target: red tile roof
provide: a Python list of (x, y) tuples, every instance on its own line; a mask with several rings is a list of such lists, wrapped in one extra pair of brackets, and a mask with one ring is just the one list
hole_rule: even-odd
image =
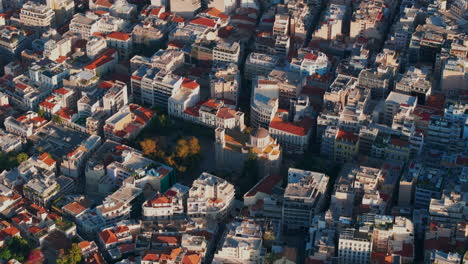
[(78, 245), (81, 249), (85, 249), (91, 245), (92, 244), (88, 241), (82, 241), (78, 243)]
[(229, 16), (223, 13), (219, 10), (213, 7), (211, 7), (204, 11), (204, 13), (208, 14), (209, 15), (223, 19), (225, 19), (229, 18)]
[(199, 254), (193, 253), (191, 254), (185, 254), (182, 260), (182, 264), (197, 264), (201, 263), (201, 258)]
[(89, 64), (85, 66), (85, 69), (92, 70), (93, 70), (105, 64), (110, 62), (110, 61), (114, 60), (114, 57), (113, 57), (116, 52), (116, 50), (111, 48), (103, 52), (101, 56), (100, 56), (95, 60)]
[(71, 92), (71, 90), (66, 89), (62, 87), (63, 88), (56, 89), (54, 92), (54, 93), (63, 95), (67, 94)]
[(108, 0), (97, 0), (93, 3), (98, 6), (102, 6), (108, 8), (112, 7), (112, 3)]
[(155, 205), (171, 203), (171, 199), (165, 196), (158, 196), (156, 197), (149, 202), (153, 205)]
[(154, 236), (153, 238), (153, 242), (161, 243), (166, 244), (177, 244), (178, 242), (178, 238), (174, 236)]
[(99, 233), (99, 235), (102, 241), (106, 244), (110, 244), (118, 242), (118, 239), (114, 232), (108, 229)]
[(190, 24), (200, 25), (203, 26), (213, 28), (216, 26), (216, 22), (214, 20), (207, 18), (202, 17), (198, 17), (190, 21)]
[(58, 110), (56, 114), (62, 118), (63, 119), (68, 120), (70, 121), (72, 117), (76, 112), (76, 111), (70, 108), (64, 107), (63, 107)]
[(191, 90), (198, 88), (199, 88), (199, 84), (195, 81), (191, 79), (187, 78), (184, 78), (182, 85), (184, 88), (193, 89)]
[(56, 162), (55, 160), (51, 158), (49, 154), (46, 152), (42, 154), (39, 158), (39, 160), (46, 164), (47, 166), (51, 166), (55, 164)]
[(228, 107), (224, 107), (219, 109), (216, 116), (219, 118), (224, 119), (230, 119), (235, 117), (235, 115), (236, 111)]
[(77, 215), (86, 210), (86, 207), (85, 207), (81, 204), (75, 201), (73, 202), (68, 204), (63, 207), (63, 209), (68, 211), (75, 215)]
[(299, 136), (306, 136), (309, 132), (313, 124), (313, 120), (311, 118), (307, 117), (306, 117), (301, 120), (297, 122), (287, 122), (283, 121), (280, 117), (276, 116), (275, 117), (270, 123), (270, 128), (271, 128), (283, 131), (292, 134)]
[(129, 228), (127, 226), (121, 225), (122, 226), (117, 226), (115, 229), (115, 233), (117, 234), (129, 231)]
[(244, 195), (248, 197), (254, 196), (259, 192), (267, 194), (271, 194), (272, 192), (273, 187), (280, 183), (282, 179), (281, 175), (277, 174), (273, 174), (268, 176), (261, 179), (262, 180)]
[(132, 37), (129, 34), (120, 32), (113, 32), (109, 34), (105, 37), (110, 38), (122, 41), (127, 41)]
[(407, 141), (396, 138), (393, 138), (390, 140), (390, 144), (400, 147), (405, 147), (409, 145), (409, 142)]
[(54, 108), (56, 105), (56, 104), (46, 101), (44, 101), (40, 103), (39, 106), (41, 106), (45, 108), (50, 109)]
[(339, 130), (336, 137), (337, 139), (341, 139), (354, 142), (357, 142), (359, 138), (357, 135), (352, 132), (341, 130)]

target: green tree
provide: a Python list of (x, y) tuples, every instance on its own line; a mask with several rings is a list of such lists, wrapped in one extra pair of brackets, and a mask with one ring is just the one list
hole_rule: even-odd
[(62, 122), (62, 120), (60, 116), (56, 115), (55, 114), (52, 118), (52, 120), (54, 123), (61, 124)]
[(13, 258), (21, 262), (23, 262), (28, 255), (31, 250), (31, 246), (29, 244), (24, 238), (18, 237), (13, 237), (8, 241), (7, 248), (10, 250), (11, 254), (11, 258)]
[(38, 112), (37, 111), (39, 117), (45, 118), (45, 112), (41, 109), (39, 109)]
[(164, 114), (162, 114), (158, 116), (158, 122), (160, 126), (160, 127), (165, 128), (169, 125), (169, 121), (168, 117)]
[(25, 161), (29, 159), (29, 157), (27, 153), (21, 152), (23, 153), (19, 153), (16, 158), (18, 163), (20, 164)]
[(82, 259), (81, 251), (77, 243), (73, 243), (71, 247), (65, 255), (65, 253), (60, 256), (57, 260), (57, 264), (75, 264), (79, 263)]
[(5, 260), (10, 260), (12, 257), (10, 250), (6, 246), (2, 248), (0, 248), (0, 259)]

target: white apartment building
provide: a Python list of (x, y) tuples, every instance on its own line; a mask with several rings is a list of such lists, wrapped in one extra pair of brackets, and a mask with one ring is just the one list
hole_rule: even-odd
[(222, 239), (221, 248), (216, 252), (212, 264), (236, 263), (253, 264), (259, 263), (263, 263), (263, 256), (262, 237), (263, 233), (260, 226), (252, 221), (245, 220), (241, 222), (234, 222), (230, 223)]
[(392, 124), (394, 116), (400, 111), (406, 109), (410, 111), (416, 107), (417, 103), (417, 97), (408, 95), (402, 93), (396, 92), (391, 92), (385, 101), (384, 118), (384, 122), (388, 124)]
[(46, 5), (54, 11), (57, 25), (60, 26), (62, 25), (73, 17), (75, 4), (73, 0), (46, 0)]
[(30, 111), (16, 119), (10, 116), (5, 119), (4, 124), (6, 131), (22, 137), (27, 137), (31, 136), (34, 132), (34, 130), (42, 126), (48, 122), (45, 118), (39, 117), (37, 113)]
[(119, 81), (115, 81), (112, 85), (112, 87), (108, 89), (102, 98), (103, 107), (103, 111), (107, 113), (112, 115), (118, 111), (123, 107), (129, 103), (128, 89), (127, 85), (123, 82)]
[(200, 100), (200, 85), (195, 81), (185, 78), (182, 83), (181, 87), (175, 92), (171, 96), (168, 100), (168, 114), (176, 117), (183, 118), (186, 109), (195, 106)]
[(277, 82), (268, 80), (263, 77), (258, 77), (254, 82), (252, 98), (251, 99), (251, 125), (254, 127), (260, 127), (268, 128), (270, 123), (273, 119), (275, 115), (278, 110), (279, 104), (279, 88)]
[(289, 35), (290, 21), (290, 19), (289, 14), (276, 14), (273, 26), (273, 34), (276, 35), (285, 35), (285, 36)]
[(290, 70), (298, 72), (303, 76), (307, 76), (315, 74), (321, 75), (325, 75), (327, 73), (330, 66), (327, 55), (322, 52), (308, 48), (302, 48), (298, 50), (298, 57), (292, 59), (290, 65)]
[(113, 32), (120, 32), (124, 30), (128, 25), (128, 21), (117, 17), (109, 16), (101, 16), (91, 27), (91, 34), (96, 32), (104, 34), (109, 34)]
[(288, 184), (285, 190), (282, 212), (282, 220), (283, 226), (289, 230), (293, 230), (302, 229), (306, 230), (310, 227), (314, 215), (322, 210), (326, 199), (326, 192), (329, 180), (329, 177), (322, 173), (320, 173), (292, 168), (288, 169)]
[(3, 153), (16, 152), (20, 150), (25, 142), (23, 140), (20, 136), (15, 135), (11, 133), (6, 132), (2, 129), (0, 129), (0, 149)]
[(163, 194), (158, 193), (155, 197), (150, 200), (143, 203), (142, 207), (143, 211), (142, 214), (144, 219), (152, 221), (159, 219), (170, 219), (181, 216), (185, 213), (185, 209), (184, 204), (186, 203), (189, 189), (188, 187), (180, 184), (176, 184)]
[(233, 101), (235, 105), (237, 105), (239, 93), (238, 94), (240, 83), (240, 74), (237, 65), (233, 63), (228, 64), (223, 64), (213, 67), (212, 72), (210, 76), (210, 92), (211, 98), (228, 100)]
[(131, 35), (126, 33), (118, 32), (112, 32), (106, 36), (106, 39), (109, 46), (119, 51), (119, 57), (123, 59), (129, 59), (133, 52), (133, 41)]
[(96, 135), (91, 135), (78, 146), (71, 152), (64, 156), (61, 165), (60, 170), (63, 175), (75, 178), (78, 178), (84, 171), (84, 165), (87, 160), (101, 144), (101, 137)]
[(92, 36), (93, 30), (93, 26), (96, 21), (99, 18), (96, 16), (86, 15), (79, 13), (78, 13), (73, 16), (69, 26), (70, 32), (76, 33), (80, 35), (83, 39), (88, 39)]
[(259, 53), (250, 53), (245, 63), (245, 68), (244, 72), (247, 79), (252, 80), (259, 76), (268, 76), (273, 69), (277, 66), (279, 61), (279, 57), (275, 55), (270, 55)]
[(363, 264), (370, 263), (370, 257), (372, 250), (372, 233), (364, 232), (354, 229), (345, 229), (340, 233), (338, 245), (338, 263), (343, 264)]
[(87, 42), (86, 43), (86, 54), (88, 58), (93, 59), (94, 59), (100, 55), (103, 51), (107, 49), (107, 42), (105, 38), (101, 36), (91, 36)]
[(29, 1), (22, 6), (20, 14), (20, 21), (23, 26), (36, 30), (41, 31), (46, 31), (55, 26), (55, 14), (53, 10), (47, 6), (31, 1)]
[(345, 5), (334, 4), (330, 4), (325, 11), (320, 23), (313, 34), (312, 39), (315, 40), (334, 40), (343, 33), (343, 22), (347, 9)]
[(205, 217), (213, 219), (222, 219), (228, 215), (234, 202), (235, 194), (235, 187), (225, 180), (205, 172), (200, 175), (200, 177), (194, 181), (191, 188), (190, 187), (187, 203), (187, 214), (191, 217)]
[(213, 61), (215, 64), (220, 63), (233, 63), (238, 64), (240, 58), (240, 54), (241, 50), (239, 42), (234, 42), (230, 43), (225, 41), (220, 41), (222, 42), (217, 42), (215, 47), (213, 49)]

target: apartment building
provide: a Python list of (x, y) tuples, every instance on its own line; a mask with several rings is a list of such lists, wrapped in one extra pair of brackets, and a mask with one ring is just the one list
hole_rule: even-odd
[(279, 61), (279, 57), (275, 55), (271, 55), (259, 53), (250, 53), (245, 63), (245, 67), (244, 74), (248, 80), (252, 80), (260, 76), (268, 76), (273, 69), (278, 65)]
[(30, 111), (17, 118), (16, 119), (10, 116), (5, 119), (4, 124), (6, 131), (22, 137), (29, 137), (34, 133), (36, 129), (46, 124), (47, 120), (41, 117), (39, 117), (37, 113)]
[(143, 203), (142, 207), (143, 211), (142, 214), (144, 219), (152, 221), (159, 219), (171, 219), (181, 217), (185, 214), (185, 207), (188, 196), (189, 187), (176, 183), (167, 191), (163, 194), (159, 193), (154, 196), (153, 198)]
[(339, 236), (338, 249), (338, 263), (344, 264), (346, 263), (359, 264), (370, 263), (370, 257), (372, 250), (373, 243), (372, 238), (372, 232), (361, 230), (354, 229), (346, 229), (341, 232)]
[(48, 7), (54, 11), (55, 15), (56, 25), (60, 26), (64, 24), (73, 17), (75, 9), (75, 2), (72, 0), (46, 0), (46, 3)]
[(112, 139), (118, 141), (122, 141), (125, 139), (131, 139), (137, 136), (140, 131), (144, 128), (155, 115), (154, 111), (140, 106), (135, 104), (131, 104), (126, 107), (121, 108), (120, 110), (106, 120), (104, 128), (104, 134), (107, 139)]
[(91, 135), (72, 151), (65, 156), (64, 157), (61, 163), (60, 170), (63, 175), (68, 176), (73, 178), (77, 178), (84, 173), (84, 169), (85, 163), (90, 156), (94, 153), (101, 144), (101, 137), (95, 135)]
[(107, 42), (105, 38), (101, 36), (91, 36), (87, 42), (86, 45), (86, 54), (88, 58), (93, 59), (97, 58), (102, 52), (108, 48)]
[(241, 48), (239, 42), (234, 42), (230, 43), (225, 41), (221, 41), (216, 43), (216, 45), (213, 49), (213, 60), (214, 64), (223, 63), (231, 63), (238, 64), (240, 57)]
[(413, 111), (416, 106), (418, 101), (418, 97), (412, 96), (397, 92), (391, 92), (388, 96), (385, 101), (385, 105), (383, 121), (387, 124), (391, 125), (395, 116), (401, 111)]
[(393, 75), (394, 77), (393, 71), (394, 69), (390, 67), (386, 67), (382, 66), (375, 69), (366, 69), (362, 70), (359, 74), (358, 81), (358, 87), (370, 90), (373, 98), (385, 98), (390, 90), (392, 86), (391, 85), (393, 81)]
[(332, 3), (327, 7), (319, 24), (316, 29), (313, 33), (312, 38), (314, 40), (327, 40), (329, 41), (336, 40), (337, 37), (343, 34), (343, 30), (344, 18), (347, 11), (347, 6), (343, 5), (335, 4)]
[(216, 219), (220, 220), (228, 216), (233, 205), (235, 193), (235, 187), (225, 180), (211, 174), (204, 172), (193, 183), (189, 191), (189, 195), (187, 201), (187, 215), (191, 217), (198, 217)]
[(87, 40), (91, 37), (94, 32), (93, 31), (93, 26), (96, 22), (98, 17), (97, 16), (85, 15), (80, 13), (76, 13), (73, 17), (70, 22), (70, 32), (79, 34), (82, 38)]
[(259, 127), (268, 128), (269, 124), (273, 119), (279, 107), (279, 91), (278, 82), (269, 80), (264, 77), (258, 77), (253, 84), (253, 91), (251, 101), (251, 125), (254, 127)]
[(227, 100), (234, 102), (234, 105), (237, 105), (239, 93), (240, 83), (240, 74), (237, 65), (233, 63), (228, 64), (222, 64), (214, 66), (210, 75), (210, 96), (211, 98)]
[(106, 35), (106, 39), (107, 43), (108, 46), (117, 50), (119, 54), (119, 58), (124, 59), (129, 59), (133, 53), (133, 41), (131, 35), (127, 33), (117, 32), (110, 32), (112, 33)]
[(28, 34), (22, 29), (10, 26), (0, 26), (0, 54), (8, 62), (19, 56), (24, 49), (31, 43)]
[(252, 221), (246, 220), (239, 222), (233, 222), (229, 224), (225, 233), (223, 234), (221, 246), (214, 255), (213, 264), (222, 264), (228, 262), (234, 262), (250, 264), (261, 263), (263, 262), (263, 246), (262, 239), (263, 233), (261, 227)]
[(29, 1), (22, 6), (20, 13), (20, 22), (24, 27), (41, 32), (46, 31), (55, 26), (55, 13), (51, 8), (46, 5), (41, 4), (31, 1)]
[(200, 0), (169, 0), (170, 11), (177, 14), (185, 19), (189, 19), (193, 18), (198, 11), (202, 8), (202, 1)]
[(288, 169), (288, 183), (284, 195), (282, 214), (282, 225), (288, 230), (295, 230), (299, 229), (306, 230), (311, 226), (314, 215), (320, 212), (323, 208), (326, 197), (326, 193), (329, 180), (329, 177), (322, 173), (320, 173), (292, 168)]
[(330, 66), (327, 55), (322, 52), (308, 48), (302, 48), (298, 50), (298, 54), (297, 58), (292, 58), (290, 65), (290, 69), (293, 71), (299, 72), (301, 75), (303, 77), (315, 74), (322, 75), (326, 75)]
[(412, 95), (418, 97), (418, 102), (424, 104), (427, 97), (431, 94), (432, 90), (432, 83), (429, 79), (430, 74), (429, 69), (425, 68), (417, 68), (412, 66), (404, 74), (399, 76), (396, 81), (395, 89), (396, 91)]

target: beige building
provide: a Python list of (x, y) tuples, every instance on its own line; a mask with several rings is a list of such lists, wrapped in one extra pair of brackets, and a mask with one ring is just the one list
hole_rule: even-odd
[(47, 31), (51, 27), (55, 27), (55, 16), (54, 11), (50, 7), (34, 2), (30, 1), (23, 5), (21, 9), (20, 16), (20, 21), (22, 25), (33, 30), (41, 31)]
[(74, 13), (74, 9), (75, 5), (73, 0), (47, 0), (46, 2), (48, 7), (52, 9), (54, 11), (57, 25), (59, 26), (64, 24), (73, 17)]
[(228, 170), (238, 172), (242, 170), (244, 162), (252, 155), (258, 158), (261, 176), (265, 176), (279, 172), (282, 156), (282, 151), (276, 139), (272, 138), (267, 130), (263, 128), (258, 128), (253, 130), (250, 135), (237, 131), (230, 131), (223, 128), (216, 128), (215, 133), (216, 141), (215, 145), (216, 163), (217, 167), (225, 168)]
[(190, 19), (194, 17), (197, 12), (201, 7), (201, 0), (169, 0), (169, 4), (171, 11), (177, 15), (182, 17), (186, 19)]

